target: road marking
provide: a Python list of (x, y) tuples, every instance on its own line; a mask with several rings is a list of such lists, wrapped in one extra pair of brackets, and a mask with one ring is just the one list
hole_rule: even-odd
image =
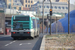
[(27, 43), (30, 44), (32, 43)]
[(23, 44), (18, 44), (21, 46)]
[(30, 45), (31, 44), (33, 43), (20, 43), (19, 46), (26, 44)]
[(12, 42), (8, 43), (10, 44), (14, 43)]
[(7, 46), (17, 41), (13, 41), (9, 43), (4, 46)]
[(15, 42), (17, 41), (12, 41)]
[(8, 44), (4, 45), (6, 46), (10, 45)]

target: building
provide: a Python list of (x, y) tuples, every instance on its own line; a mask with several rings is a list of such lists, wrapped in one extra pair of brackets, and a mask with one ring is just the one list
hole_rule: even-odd
[(4, 1), (0, 0), (0, 10), (2, 10), (6, 8), (5, 3)]
[(30, 10), (35, 11), (36, 11), (36, 14), (39, 15), (40, 14), (39, 5), (39, 0), (38, 2), (31, 6)]
[(23, 10), (23, 7), (20, 1), (21, 0), (4, 0), (6, 4), (7, 8), (20, 10)]
[[(68, 2), (68, 0), (51, 0), (51, 2)], [(42, 2), (44, 0), (39, 0), (37, 1)], [(50, 0), (46, 0), (44, 1), (48, 1)]]
[(3, 34), (4, 32), (5, 27), (3, 26), (5, 26), (4, 21), (5, 23), (4, 16), (5, 18), (4, 11), (2, 10), (0, 10), (0, 34)]
[[(53, 12), (52, 10), (53, 14), (58, 14), (62, 16), (66, 16), (64, 15), (68, 13), (68, 4), (65, 2), (52, 2), (52, 8)], [(49, 14), (50, 6), (50, 2), (46, 1), (44, 3), (44, 15), (45, 15)], [(32, 9), (35, 10), (36, 6), (39, 7), (40, 14), (41, 16), (43, 12), (42, 9), (42, 2), (40, 2), (36, 5), (35, 3), (32, 7)], [(74, 10), (74, 5), (71, 4), (70, 11)], [(37, 13), (37, 10), (36, 11)]]
[(22, 5), (26, 8), (30, 8), (32, 4), (33, 5), (34, 4), (34, 0), (21, 0)]
[(10, 9), (11, 9), (24, 10), (26, 7), (26, 9), (32, 7), (30, 6), (34, 4), (34, 0), (0, 0), (0, 2), (3, 1), (4, 2), (6, 7)]
[[(59, 0), (60, 3), (61, 2), (68, 2), (68, 0)], [(58, 1), (58, 0), (57, 0), (57, 1)]]

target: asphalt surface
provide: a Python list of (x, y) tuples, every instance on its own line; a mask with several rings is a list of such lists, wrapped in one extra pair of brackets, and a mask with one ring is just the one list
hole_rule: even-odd
[(0, 36), (0, 50), (39, 50), (40, 48), (41, 43), (42, 39), (42, 35), (39, 36), (39, 37), (32, 39), (27, 38), (25, 39), (13, 40), (14, 39), (10, 37), (12, 36), (8, 36), (4, 35), (5, 36)]

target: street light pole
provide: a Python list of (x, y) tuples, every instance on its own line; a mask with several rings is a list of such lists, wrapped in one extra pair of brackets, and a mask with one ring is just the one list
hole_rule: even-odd
[(4, 30), (3, 31), (5, 36), (5, 4), (3, 3), (4, 15), (3, 19), (4, 21), (3, 20), (4, 26), (3, 24), (4, 28), (3, 26)]
[[(53, 15), (50, 15), (50, 36), (51, 34), (51, 16)], [(49, 10), (52, 11), (52, 5), (51, 0), (49, 0), (50, 2), (50, 7), (51, 9)], [(52, 12), (50, 12), (50, 13), (51, 13)]]
[(68, 34), (70, 34), (70, 0), (68, 0)]
[(42, 25), (42, 33), (44, 33), (44, 1), (46, 0), (43, 0), (42, 11), (43, 14), (42, 15), (43, 22)]

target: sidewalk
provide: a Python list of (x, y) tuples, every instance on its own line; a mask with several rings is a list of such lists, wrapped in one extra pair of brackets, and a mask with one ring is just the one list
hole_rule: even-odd
[(39, 37), (43, 37), (45, 35), (49, 35), (49, 33), (43, 33), (45, 34), (42, 33), (41, 32)]
[(53, 49), (55, 50), (62, 49), (66, 50), (70, 49), (74, 49), (75, 50), (75, 44), (74, 46), (75, 42), (75, 34), (54, 34), (52, 35), (44, 35), (42, 41), (41, 45), (40, 50), (43, 50), (48, 49), (46, 50), (51, 49), (49, 50)]
[(45, 35), (49, 35), (49, 33), (45, 33), (43, 34), (41, 33), (39, 37), (43, 37), (40, 48), (40, 50), (45, 50)]
[(0, 35), (0, 38), (11, 36), (12, 35)]

